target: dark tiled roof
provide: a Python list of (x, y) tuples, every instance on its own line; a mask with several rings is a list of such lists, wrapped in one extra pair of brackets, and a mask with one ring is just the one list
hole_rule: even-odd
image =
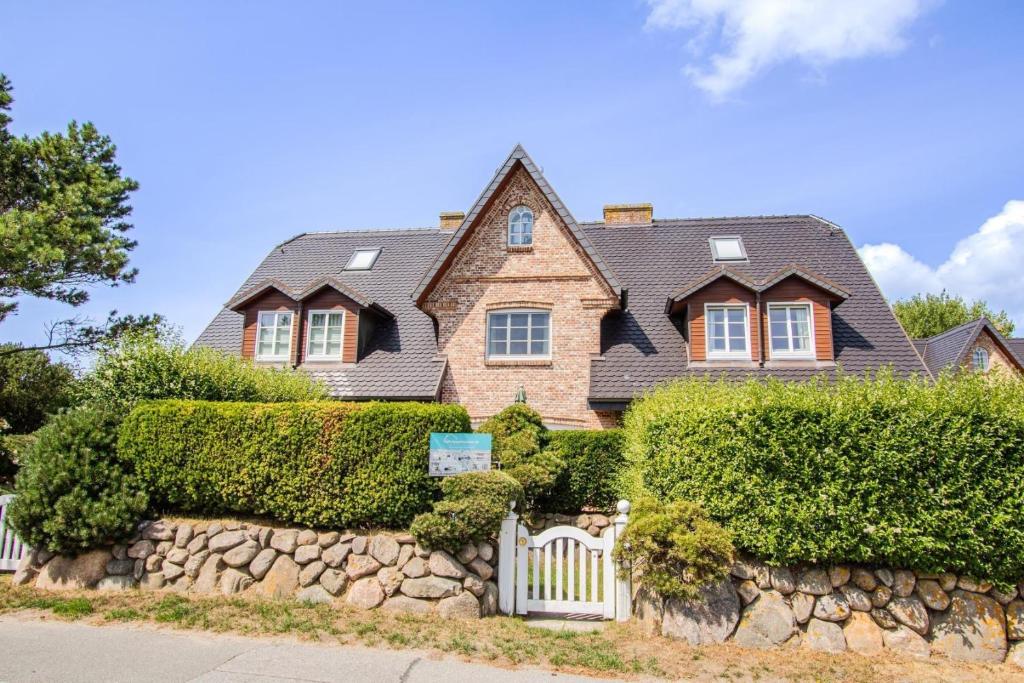
[[(602, 324), (602, 357), (592, 362), (590, 397), (593, 401), (622, 402), (664, 380), (708, 370), (688, 369), (682, 324), (664, 313), (668, 295), (705, 274), (713, 267), (708, 238), (716, 234), (742, 235), (750, 262), (729, 264), (732, 270), (753, 282), (764, 282), (794, 264), (850, 296), (833, 310), (833, 333), (837, 360), (846, 371), (857, 372), (889, 365), (904, 374), (928, 372), (844, 233), (831, 224), (812, 216), (763, 217), (656, 221), (641, 225), (584, 224), (579, 230), (624, 290), (628, 289), (628, 310), (607, 315)], [(393, 313), (395, 319), (382, 321), (364, 356), (357, 364), (330, 370), (311, 370), (337, 397), (430, 399), (436, 396), (445, 362), (438, 358), (432, 320), (417, 308), (413, 298), (450, 237), (436, 229), (394, 231), (363, 231), (303, 234), (275, 248), (241, 287), (235, 297), (271, 279), (298, 293), (315, 279), (330, 276)], [(242, 315), (224, 308), (195, 342), (236, 354), (241, 351)], [(772, 375), (791, 380), (804, 380), (821, 371), (809, 368), (764, 369), (748, 368), (722, 371), (734, 377)], [(382, 254), (371, 271), (343, 271), (354, 249), (382, 247)]]
[(926, 339), (913, 340), (931, 373), (936, 376), (944, 370), (961, 366), (966, 359), (979, 335), (986, 330), (1005, 350), (1018, 367), (1024, 367), (1024, 339), (1007, 339), (1000, 334), (987, 318), (982, 317), (968, 322)]
[[(590, 398), (595, 401), (621, 402), (670, 378), (710, 372), (707, 368), (688, 369), (682, 323), (665, 315), (665, 302), (673, 292), (707, 274), (713, 265), (708, 238), (723, 234), (741, 235), (750, 261), (730, 264), (728, 268), (750, 281), (765, 281), (792, 264), (821, 275), (850, 297), (833, 309), (833, 331), (836, 359), (845, 371), (854, 373), (889, 365), (901, 374), (928, 373), (843, 230), (815, 216), (762, 217), (680, 220), (661, 220), (639, 225), (584, 224), (585, 231), (628, 291), (628, 311), (607, 316), (602, 327), (602, 358), (592, 361)], [(734, 377), (770, 375), (790, 380), (805, 380), (821, 371), (810, 368), (745, 368), (716, 371)]]
[[(422, 275), (441, 249), (446, 238), (436, 229), (355, 231), (303, 234), (276, 247), (241, 286), (232, 300), (269, 280), (277, 281), (290, 292), (303, 292), (315, 280), (332, 279), (389, 312), (395, 318), (379, 320), (376, 333), (357, 364), (329, 369), (309, 369), (310, 373), (325, 382), (334, 396), (354, 398), (432, 399), (436, 396), (445, 362), (438, 357), (432, 320), (416, 307), (410, 295)], [(226, 308), (220, 312), (196, 341), (197, 345), (214, 347), (234, 354), (240, 353), (242, 341), (242, 315)], [(344, 267), (355, 249), (380, 248), (382, 253), (370, 271), (345, 271)]]
[(593, 246), (570, 212), (522, 146), (517, 144), (504, 163), (498, 170), (465, 217), (460, 226), (454, 231), (441, 252), (423, 275), (413, 293), (413, 298), (420, 301), (429, 290), (431, 282), (456, 251), (471, 226), (504, 181), (518, 164), (522, 165), (573, 235), (611, 289), (618, 295), (621, 291), (620, 283), (616, 275), (607, 265), (601, 254)]

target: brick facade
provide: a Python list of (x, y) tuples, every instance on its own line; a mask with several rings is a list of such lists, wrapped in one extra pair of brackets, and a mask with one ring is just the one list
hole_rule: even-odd
[(1018, 372), (1019, 370), (1012, 360), (1005, 354), (1001, 347), (997, 344), (988, 331), (982, 331), (975, 342), (974, 345), (966, 355), (963, 363), (963, 367), (969, 370), (973, 370), (973, 362), (972, 362), (974, 350), (979, 347), (986, 349), (989, 355), (989, 371), (1008, 372)]
[[(464, 404), (474, 422), (486, 419), (512, 403), (520, 385), (525, 389), (529, 403), (552, 425), (587, 428), (615, 425), (616, 413), (589, 410), (587, 401), (591, 358), (600, 353), (600, 322), (604, 315), (618, 306), (617, 300), (556, 212), (524, 169), (514, 171), (495, 195), (454, 260), (422, 305), (438, 322), (438, 351), (447, 357), (448, 369), (443, 383), (442, 401)], [(487, 312), (507, 308), (529, 308), (550, 311), (551, 360), (488, 360), (486, 353)], [(534, 213), (533, 244), (529, 247), (508, 247), (507, 226), (509, 212), (518, 205), (527, 205)]]

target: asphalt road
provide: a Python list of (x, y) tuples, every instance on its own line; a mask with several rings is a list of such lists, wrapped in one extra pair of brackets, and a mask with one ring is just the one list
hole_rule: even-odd
[(40, 682), (141, 682), (264, 683), (289, 682), (346, 683), (353, 682), (422, 683), (440, 681), (447, 683), (579, 683), (599, 680), (532, 669), (510, 670), (446, 659), (430, 659), (427, 653), (300, 643), (286, 640), (253, 639), (231, 636), (112, 626), (99, 627), (52, 621), (30, 621), (9, 617), (0, 620), (0, 681), (7, 683)]

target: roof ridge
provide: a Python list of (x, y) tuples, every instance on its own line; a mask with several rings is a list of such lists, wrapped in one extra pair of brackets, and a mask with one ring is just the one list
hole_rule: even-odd
[[(791, 219), (798, 218), (813, 219), (817, 217), (812, 214), (805, 213), (803, 214), (772, 214), (721, 216), (689, 217), (655, 218), (651, 222), (635, 223), (615, 223), (615, 227), (642, 226), (649, 226), (661, 224), (696, 222), (706, 222), (719, 221), (723, 222), (734, 221), (776, 219)], [(609, 225), (604, 221), (579, 221), (578, 224), (582, 226), (604, 226)]]
[(305, 236), (314, 236), (344, 234), (375, 234), (384, 233), (391, 234), (407, 232), (430, 232), (428, 231), (440, 232), (440, 228), (436, 226), (428, 226), (424, 227), (392, 227), (370, 228), (343, 229), (331, 230), (307, 231), (295, 236), (292, 240)]
[(919, 339), (930, 343), (955, 333), (961, 332), (973, 326), (980, 326), (987, 323), (987, 319), (984, 317), (980, 317), (953, 327), (930, 337), (918, 338)]

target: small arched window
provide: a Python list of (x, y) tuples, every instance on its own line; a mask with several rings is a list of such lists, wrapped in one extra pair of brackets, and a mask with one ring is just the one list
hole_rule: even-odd
[(987, 350), (982, 347), (977, 347), (973, 352), (972, 359), (973, 369), (978, 372), (987, 372), (989, 369), (989, 355)]
[(508, 234), (508, 246), (527, 246), (532, 244), (533, 213), (527, 206), (517, 206), (509, 213)]

